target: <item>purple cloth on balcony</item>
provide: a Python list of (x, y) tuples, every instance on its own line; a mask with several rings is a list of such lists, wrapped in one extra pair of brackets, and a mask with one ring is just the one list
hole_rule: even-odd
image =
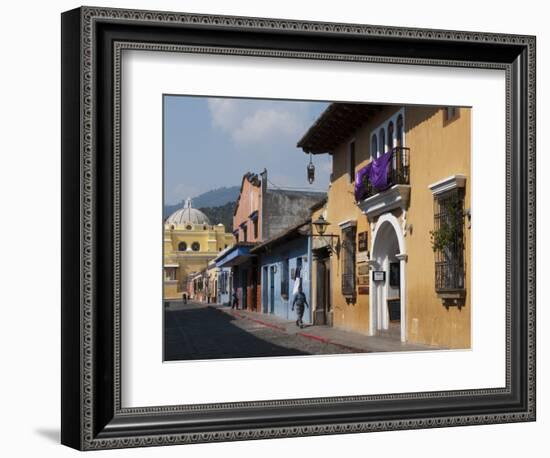
[(366, 192), (365, 183), (365, 179), (368, 179), (369, 173), (370, 173), (371, 163), (370, 163), (356, 172), (355, 181), (354, 191), (355, 197), (356, 202), (358, 202), (364, 198)]
[(389, 184), (388, 177), (390, 164), (392, 159), (392, 153), (388, 152), (378, 158), (373, 160), (357, 172), (355, 177), (354, 190), (355, 198), (357, 202), (365, 198), (366, 191), (365, 182), (367, 179), (376, 191), (382, 191), (388, 188)]
[(386, 189), (389, 185), (388, 178), (388, 174), (390, 163), (392, 158), (392, 154), (393, 153), (389, 152), (384, 154), (370, 163), (371, 166), (369, 172), (369, 180), (371, 184), (376, 190), (381, 191)]

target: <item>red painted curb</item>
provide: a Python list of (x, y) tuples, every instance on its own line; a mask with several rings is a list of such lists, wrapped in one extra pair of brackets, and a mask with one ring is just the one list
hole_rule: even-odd
[(250, 317), (246, 316), (247, 319), (265, 326), (285, 332), (286, 332), (286, 328), (273, 324), (269, 323)]
[(278, 330), (284, 332), (286, 332), (286, 328), (282, 326), (277, 325), (263, 321), (237, 312), (229, 311), (227, 312), (242, 319), (247, 319), (249, 320), (270, 328)]
[[(316, 340), (326, 344), (330, 344), (356, 352), (361, 353), (368, 353), (364, 350), (336, 342), (330, 339), (305, 332), (302, 331), (295, 334), (297, 335), (314, 340)], [(228, 310), (227, 312), (242, 319), (247, 319), (262, 325), (288, 334), (285, 327), (266, 322), (262, 320), (251, 317), (234, 311)], [(226, 312), (222, 310), (221, 310), (219, 311)]]
[(301, 336), (319, 341), (325, 343), (331, 343), (329, 339), (315, 335), (303, 332), (297, 332), (296, 334)]
[(336, 342), (330, 339), (315, 335), (303, 332), (298, 332), (297, 335), (316, 340), (322, 342), (326, 344), (330, 344), (356, 352), (361, 353), (366, 353), (367, 351)]

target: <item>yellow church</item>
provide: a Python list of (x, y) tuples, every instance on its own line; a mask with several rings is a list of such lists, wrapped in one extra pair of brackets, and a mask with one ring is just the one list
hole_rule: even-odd
[(187, 278), (190, 274), (206, 268), (209, 262), (213, 259), (223, 250), (233, 245), (235, 239), (231, 233), (227, 233), (223, 224), (212, 225), (208, 217), (201, 211), (192, 207), (192, 202), (189, 197), (182, 207), (169, 216), (164, 223), (164, 238), (163, 242), (164, 264), (164, 299), (180, 299), (187, 288)]

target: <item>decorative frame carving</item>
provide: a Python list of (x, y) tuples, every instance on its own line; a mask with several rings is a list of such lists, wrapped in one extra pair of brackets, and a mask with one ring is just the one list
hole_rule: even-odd
[[(529, 36), (256, 18), (83, 7), (62, 15), (62, 111), (62, 208), (63, 251), (62, 256), (62, 443), (83, 450), (238, 440), (525, 421), (535, 420), (535, 112), (535, 37)], [(123, 409), (120, 403), (120, 103), (120, 54), (123, 49), (333, 60), (501, 69), (506, 71), (506, 284), (506, 387), (489, 389), (230, 403)], [(390, 412), (389, 404), (407, 409), (408, 417)], [(174, 44), (183, 33), (196, 44)], [(112, 115), (99, 117), (100, 110), (112, 110)], [(169, 43), (166, 39), (165, 32), (173, 35)], [(315, 419), (307, 421), (315, 408)]]

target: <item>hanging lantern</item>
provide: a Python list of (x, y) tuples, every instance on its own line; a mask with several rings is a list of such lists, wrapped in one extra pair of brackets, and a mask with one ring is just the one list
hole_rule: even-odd
[(315, 176), (315, 167), (313, 163), (312, 162), (312, 155), (310, 152), (310, 161), (307, 167), (307, 178), (309, 183), (311, 184), (314, 182)]

